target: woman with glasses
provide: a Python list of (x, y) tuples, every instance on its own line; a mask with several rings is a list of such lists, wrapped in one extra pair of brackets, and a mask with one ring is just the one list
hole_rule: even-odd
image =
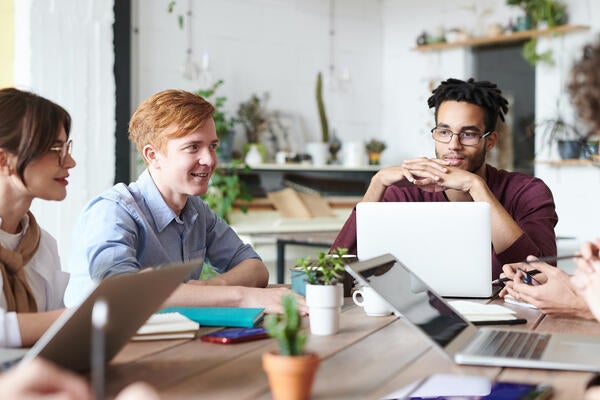
[(60, 106), (38, 95), (13, 88), (0, 89), (0, 195), (0, 279), (2, 291), (0, 295), (0, 347), (30, 347), (60, 314), (64, 307), (62, 298), (68, 281), (67, 273), (62, 272), (55, 239), (40, 227), (29, 209), (35, 198), (60, 202), (65, 198), (69, 172), (76, 164), (70, 155), (71, 145), (69, 138), (71, 119), (67, 111)]

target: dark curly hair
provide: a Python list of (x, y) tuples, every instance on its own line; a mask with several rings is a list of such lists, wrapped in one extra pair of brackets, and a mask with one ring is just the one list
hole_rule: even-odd
[(600, 37), (595, 44), (584, 45), (582, 57), (574, 65), (571, 71), (571, 78), (568, 87), (569, 94), (580, 118), (591, 125), (592, 130), (596, 132), (600, 131)]
[(458, 79), (450, 78), (442, 83), (432, 91), (432, 95), (428, 100), (428, 106), (435, 109), (435, 118), (437, 124), (438, 110), (440, 105), (445, 101), (464, 101), (478, 106), (484, 109), (485, 115), (484, 121), (486, 131), (491, 131), (495, 130), (498, 117), (504, 122), (504, 116), (508, 110), (508, 102), (502, 95), (496, 84), (486, 81), (475, 81), (472, 77), (467, 82)]

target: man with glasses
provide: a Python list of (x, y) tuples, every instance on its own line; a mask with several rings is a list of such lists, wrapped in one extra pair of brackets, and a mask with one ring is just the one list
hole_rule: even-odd
[[(503, 264), (523, 260), (529, 255), (542, 256), (557, 255), (554, 228), (558, 220), (551, 191), (541, 180), (525, 174), (496, 169), (485, 162), (487, 153), (495, 146), (497, 139), (496, 126), (498, 118), (503, 120), (509, 104), (495, 84), (485, 81), (449, 79), (434, 89), (428, 101), (429, 108), (435, 108), (435, 126), (431, 131), (435, 146), (436, 158), (423, 157), (406, 160), (400, 165), (383, 168), (373, 177), (362, 201), (367, 202), (383, 201), (398, 202), (483, 201), (491, 205), (492, 230), (493, 274), (494, 279), (499, 276)], [(356, 216), (354, 210), (331, 247), (348, 247), (350, 253), (356, 253)]]

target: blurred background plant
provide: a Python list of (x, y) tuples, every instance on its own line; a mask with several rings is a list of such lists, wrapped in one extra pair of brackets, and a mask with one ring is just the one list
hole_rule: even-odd
[[(250, 168), (238, 160), (234, 160), (226, 166), (218, 166), (215, 170), (211, 178), (207, 192), (201, 197), (216, 214), (230, 224), (230, 217), (236, 201), (240, 200), (247, 202), (251, 201), (252, 197), (247, 188), (246, 184), (239, 178), (239, 172), (248, 172)], [(247, 205), (243, 204), (239, 205), (241, 212), (247, 212)]]

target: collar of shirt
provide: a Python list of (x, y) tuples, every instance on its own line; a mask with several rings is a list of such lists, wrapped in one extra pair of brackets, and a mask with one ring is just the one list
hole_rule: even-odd
[(146, 169), (140, 176), (137, 181), (139, 190), (142, 195), (159, 232), (162, 232), (174, 219), (177, 224), (189, 225), (197, 218), (197, 212), (190, 207), (190, 201), (189, 197), (180, 217), (167, 205), (158, 189), (149, 172)]

